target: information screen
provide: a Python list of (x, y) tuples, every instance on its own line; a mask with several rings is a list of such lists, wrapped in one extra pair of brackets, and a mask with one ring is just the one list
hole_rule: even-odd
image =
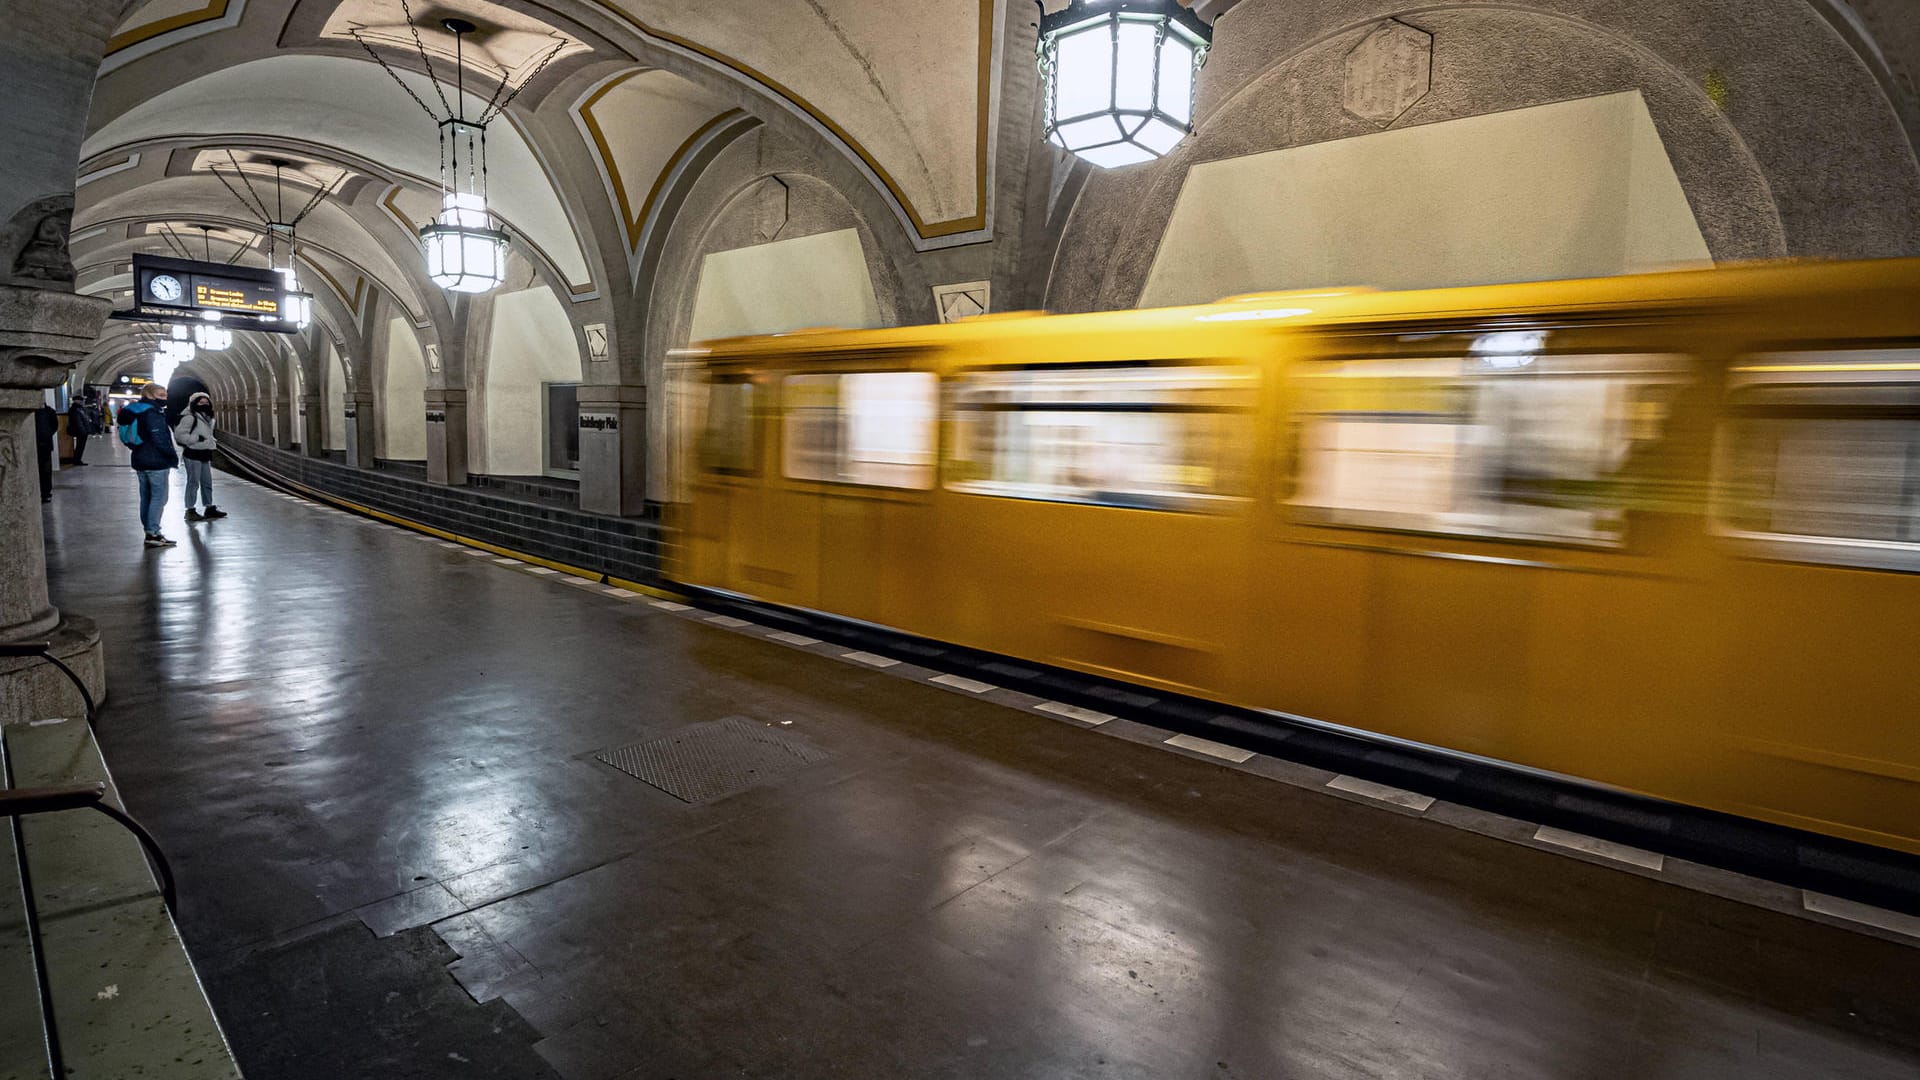
[(219, 277), (190, 275), (193, 306), (205, 309), (246, 312), (277, 316), (280, 312), (282, 294), (277, 287)]
[(180, 259), (137, 253), (133, 255), (136, 299), (134, 314), (158, 321), (177, 321), (210, 312), (221, 313), (231, 326), (291, 333), (297, 328), (288, 320), (289, 305), (283, 279), (270, 269)]

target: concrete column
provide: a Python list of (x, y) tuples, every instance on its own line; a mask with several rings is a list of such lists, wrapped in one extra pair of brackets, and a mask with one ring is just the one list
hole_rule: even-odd
[(292, 409), (285, 395), (276, 395), (271, 401), (271, 412), (275, 419), (275, 432), (274, 445), (283, 450), (291, 450), (299, 437), (294, 421)]
[(303, 455), (310, 457), (325, 457), (325, 417), (326, 404), (324, 398), (317, 394), (306, 394), (300, 398), (300, 416), (301, 446)]
[(466, 486), (468, 473), (467, 391), (462, 389), (429, 388), (425, 391), (427, 448), (427, 477), (430, 482), (454, 486)]
[(266, 441), (263, 436), (262, 412), (259, 400), (249, 400), (242, 403), (243, 417), (242, 425), (244, 433), (247, 437), (256, 441)]
[(580, 508), (589, 512), (621, 516), (638, 515), (644, 511), (646, 498), (646, 386), (598, 386), (584, 385), (578, 388), (580, 439)]
[[(95, 77), (108, 37), (129, 8), (126, 0), (70, 0), (62, 3), (0, 4), (0, 67), (11, 89), (0, 119), (0, 267), (0, 639), (50, 643), (52, 652), (75, 669), (99, 701), (106, 691), (99, 633), (89, 620), (56, 610), (49, 601), (33, 417), (46, 389), (65, 381), (97, 340), (111, 302), (75, 294), (75, 270), (68, 251), (75, 177)], [(0, 722), (78, 715), (76, 696), (58, 671), (39, 659), (0, 660)], [(139, 543), (131, 518), (112, 521), (100, 542)]]
[(372, 469), (375, 465), (375, 437), (377, 420), (373, 393), (369, 392), (357, 392), (347, 396), (344, 410), (347, 462), (357, 468)]
[[(104, 696), (104, 671), (98, 630), (89, 620), (64, 615), (51, 604), (47, 587), (34, 413), (44, 399), (44, 388), (59, 385), (92, 345), (111, 305), (103, 298), (82, 296), (66, 291), (0, 284), (0, 641), (50, 641), (53, 653), (81, 673), (97, 700)], [(0, 660), (0, 721), (73, 714), (72, 693), (56, 670), (38, 660)], [(132, 540), (137, 526), (128, 519), (106, 535)]]

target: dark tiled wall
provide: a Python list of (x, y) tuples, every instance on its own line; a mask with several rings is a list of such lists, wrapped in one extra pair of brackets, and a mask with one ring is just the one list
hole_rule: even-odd
[(530, 477), (526, 476), (495, 476), (470, 473), (468, 480), (469, 486), (490, 490), (509, 497), (573, 508), (578, 507), (578, 482), (567, 478)]
[(658, 522), (596, 515), (561, 506), (519, 500), (485, 491), (437, 485), (386, 469), (363, 470), (330, 461), (293, 454), (222, 432), (221, 449), (244, 465), (334, 496), (465, 537), (623, 579), (648, 583), (659, 582), (663, 534)]

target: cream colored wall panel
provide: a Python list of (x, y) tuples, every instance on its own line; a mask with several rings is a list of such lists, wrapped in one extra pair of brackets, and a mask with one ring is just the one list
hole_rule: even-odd
[(1640, 94), (1627, 92), (1481, 116), (1205, 163), (1188, 173), (1139, 302), (1142, 307), (1201, 302), (1246, 292), (1354, 285), (1396, 289), (1597, 276), (1711, 263), (1707, 246)]
[(426, 455), (424, 390), (426, 383), (425, 359), (413, 330), (404, 319), (389, 320), (384, 395), (381, 406), (383, 444), (377, 456), (399, 460), (424, 460)]
[(498, 476), (541, 475), (544, 471), (545, 443), (543, 382), (580, 382), (581, 362), (574, 332), (563, 308), (548, 288), (538, 287), (497, 297), (493, 306), (485, 392), (486, 460), (475, 464), (475, 470)]
[(327, 411), (326, 437), (325, 448), (329, 450), (346, 450), (345, 396), (347, 387), (345, 367), (337, 350), (328, 341), (323, 343), (326, 354), (325, 374), (326, 378), (323, 389), (324, 405)]
[(858, 233), (849, 229), (709, 254), (703, 260), (692, 322), (692, 341), (759, 333), (775, 333), (813, 327), (871, 327), (880, 325), (879, 309)]

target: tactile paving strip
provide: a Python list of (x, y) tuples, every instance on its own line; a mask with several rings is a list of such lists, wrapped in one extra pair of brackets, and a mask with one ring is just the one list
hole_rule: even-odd
[(759, 722), (736, 716), (693, 726), (670, 735), (600, 752), (594, 758), (692, 805), (714, 800), (759, 784), (768, 779), (826, 759), (830, 754), (802, 740)]

